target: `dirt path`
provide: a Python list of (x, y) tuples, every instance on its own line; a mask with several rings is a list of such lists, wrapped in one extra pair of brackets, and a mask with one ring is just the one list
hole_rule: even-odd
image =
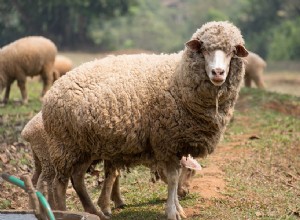
[(255, 135), (247, 134), (235, 136), (232, 142), (228, 143), (221, 143), (213, 154), (209, 156), (208, 161), (208, 165), (198, 172), (192, 182), (190, 188), (190, 193), (199, 193), (202, 198), (201, 203), (200, 203), (193, 207), (189, 207), (185, 208), (186, 215), (190, 217), (199, 215), (200, 211), (207, 206), (211, 205), (213, 198), (225, 198), (224, 194), (226, 189), (225, 173), (223, 168), (227, 161), (231, 161), (244, 157), (248, 156), (252, 153), (248, 149), (244, 148), (236, 147), (239, 146), (243, 146), (250, 139), (254, 137), (255, 139)]

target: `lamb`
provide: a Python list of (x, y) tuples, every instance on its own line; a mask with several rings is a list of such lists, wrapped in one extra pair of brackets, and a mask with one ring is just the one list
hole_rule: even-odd
[(53, 80), (53, 66), (55, 58), (57, 51), (57, 49), (54, 43), (48, 39), (40, 36), (30, 36), (15, 41), (3, 47), (0, 51), (0, 94), (5, 87), (6, 89), (3, 101), (6, 105), (7, 101), (8, 103), (11, 84), (16, 80), (20, 89), (22, 97), (22, 103), (26, 104), (28, 101), (26, 86), (26, 77), (29, 76), (41, 75), (43, 82), (43, 88), (41, 96), (44, 96), (47, 90), (51, 87)]
[[(52, 182), (55, 176), (55, 171), (50, 159), (49, 154), (47, 142), (47, 134), (45, 131), (42, 118), (42, 114), (43, 113), (39, 112), (26, 124), (21, 133), (22, 138), (26, 141), (30, 143), (33, 157), (34, 161), (34, 173), (32, 179), (33, 184), (36, 185), (37, 189), (40, 190), (42, 189), (42, 182), (46, 182), (48, 186), (48, 201), (52, 208), (55, 208), (55, 203), (53, 197)], [(192, 177), (195, 175), (196, 170), (200, 170), (201, 168), (200, 164), (195, 160), (190, 157), (183, 157), (181, 160), (182, 167), (183, 166), (180, 178), (178, 189), (178, 195), (184, 197), (188, 191), (187, 187), (188, 187)], [(121, 196), (119, 186), (119, 181), (115, 181), (111, 197), (115, 204), (115, 207), (123, 207), (125, 204)], [(157, 178), (160, 177), (163, 181), (167, 183), (166, 178), (161, 170), (153, 170)]]
[(73, 64), (72, 60), (65, 56), (61, 55), (57, 55), (55, 59), (54, 66), (55, 71), (54, 80), (55, 81), (60, 77), (64, 75), (73, 68)]
[(264, 69), (265, 69), (267, 64), (266, 63), (258, 54), (251, 52), (249, 52), (249, 55), (244, 59), (246, 59), (245, 66), (245, 86), (247, 87), (251, 87), (251, 82), (254, 81), (257, 87), (261, 89), (265, 89), (265, 84), (263, 79), (263, 75)]
[[(245, 57), (249, 54), (244, 46), (244, 41), (239, 29), (229, 22), (209, 22), (200, 28), (185, 45), (185, 50), (175, 54), (145, 55), (147, 54), (112, 56), (86, 63), (74, 69), (64, 76), (57, 80), (45, 96), (42, 108), (42, 115), (46, 132), (48, 136), (50, 156), (56, 171), (55, 178), (53, 182), (54, 197), (59, 209), (65, 210), (66, 187), (70, 176), (74, 177), (73, 184), (84, 188), (83, 180), (85, 171), (93, 160), (102, 159), (111, 168), (106, 175), (106, 180), (114, 180), (115, 172), (120, 168), (139, 164), (154, 165), (162, 169), (166, 176), (168, 183), (168, 196), (165, 210), (168, 219), (177, 220), (186, 216), (178, 200), (177, 191), (180, 168), (180, 157), (190, 155), (194, 157), (203, 157), (212, 153), (220, 140), (233, 113), (236, 101), (245, 72), (244, 63), (241, 57)], [(100, 198), (110, 198), (105, 194), (101, 193)]]

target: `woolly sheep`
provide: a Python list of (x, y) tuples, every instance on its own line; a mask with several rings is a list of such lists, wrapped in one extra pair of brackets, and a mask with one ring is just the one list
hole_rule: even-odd
[(29, 76), (33, 77), (40, 74), (43, 81), (43, 88), (41, 96), (44, 96), (47, 90), (51, 87), (53, 80), (53, 66), (55, 58), (57, 51), (57, 49), (54, 43), (48, 39), (40, 36), (30, 36), (15, 41), (3, 47), (0, 51), (0, 94), (5, 87), (6, 89), (3, 101), (4, 103), (8, 103), (11, 84), (16, 80), (20, 89), (22, 97), (22, 101), (25, 105), (28, 101), (26, 86), (26, 77)]
[[(42, 182), (46, 182), (48, 186), (48, 201), (53, 209), (55, 205), (53, 198), (52, 182), (55, 176), (55, 172), (54, 167), (51, 162), (49, 157), (49, 153), (47, 141), (47, 134), (45, 131), (42, 119), (42, 113), (40, 112), (36, 115), (26, 124), (21, 133), (22, 138), (26, 141), (30, 143), (32, 153), (34, 161), (34, 173), (32, 179), (33, 184), (36, 185), (38, 190), (42, 190)], [(184, 197), (188, 192), (188, 187), (192, 177), (195, 175), (195, 171), (201, 169), (200, 165), (197, 161), (190, 157), (184, 157), (180, 160), (183, 167), (179, 180), (180, 178), (178, 189), (178, 195)], [(117, 180), (114, 184), (111, 197), (115, 204), (115, 207), (122, 207), (125, 205), (121, 197), (119, 186), (119, 181)], [(152, 171), (155, 175), (157, 180), (160, 178), (167, 183), (165, 176), (161, 170), (154, 170)]]
[(72, 60), (65, 56), (61, 55), (57, 55), (55, 59), (54, 66), (55, 72), (54, 77), (54, 81), (58, 79), (60, 77), (64, 75), (73, 68), (73, 64)]
[(239, 29), (229, 22), (211, 22), (202, 26), (185, 45), (185, 50), (177, 54), (145, 55), (146, 54), (113, 56), (86, 63), (74, 69), (68, 74), (58, 79), (47, 93), (42, 106), (42, 113), (45, 129), (49, 137), (50, 147), (50, 156), (56, 171), (55, 179), (53, 183), (54, 197), (59, 209), (65, 210), (66, 187), (70, 176), (76, 173), (77, 177), (72, 181), (83, 182), (84, 174), (92, 160), (101, 159), (108, 163), (115, 168), (106, 174), (106, 179), (115, 171), (122, 166), (133, 166), (137, 164), (154, 164), (162, 169), (168, 179), (168, 196), (165, 210), (168, 219), (175, 220), (186, 216), (178, 200), (177, 191), (180, 168), (180, 158), (189, 154), (194, 157), (203, 157), (213, 152), (221, 137), (233, 113), (234, 107), (244, 74), (244, 64), (241, 57), (246, 57), (248, 53), (244, 46), (244, 41)]
[(263, 78), (263, 73), (266, 66), (267, 65), (265, 61), (257, 54), (249, 51), (249, 55), (244, 59), (246, 59), (245, 66), (245, 86), (247, 87), (251, 87), (251, 82), (254, 81), (257, 87), (261, 89), (265, 89), (265, 84)]
[[(49, 153), (47, 139), (47, 134), (45, 131), (42, 118), (42, 114), (43, 113), (39, 112), (26, 124), (21, 133), (22, 138), (26, 141), (30, 143), (32, 153), (34, 162), (34, 172), (32, 177), (32, 181), (34, 185), (36, 185), (37, 190), (42, 190), (43, 184), (42, 186), (43, 181), (47, 183), (48, 195), (48, 200), (50, 205), (52, 209), (56, 209), (56, 204), (54, 200), (53, 193), (53, 189), (52, 185), (55, 175), (55, 170), (53, 165), (49, 157)], [(107, 219), (101, 212), (97, 212), (97, 210), (90, 210), (89, 207), (85, 207), (87, 212), (92, 212), (98, 215), (103, 219)], [(113, 197), (113, 201), (119, 201), (122, 196), (118, 192), (114, 192)], [(83, 205), (85, 204), (83, 201)]]

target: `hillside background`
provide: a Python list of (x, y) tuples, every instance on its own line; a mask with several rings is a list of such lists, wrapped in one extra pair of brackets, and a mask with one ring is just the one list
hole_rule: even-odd
[(214, 0), (209, 1), (201, 0), (150, 0), (69, 0), (64, 1), (56, 0), (13, 0), (9, 1), (0, 0), (0, 47), (19, 38), (30, 35), (42, 35), (51, 39), (56, 43), (60, 51), (78, 51), (99, 52), (126, 49), (140, 49), (158, 52), (175, 52), (182, 49), (183, 45), (198, 28), (207, 21), (216, 20), (228, 20), (240, 27), (245, 38), (247, 48), (259, 54), (268, 61), (283, 61), (300, 60), (300, 7), (299, 0)]

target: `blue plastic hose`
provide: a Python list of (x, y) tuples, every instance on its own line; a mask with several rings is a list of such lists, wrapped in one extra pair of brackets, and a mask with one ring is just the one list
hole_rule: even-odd
[[(37, 191), (36, 190), (36, 194), (43, 208), (46, 212), (49, 219), (50, 220), (55, 220), (55, 217), (48, 202), (41, 192)], [(26, 190), (26, 188), (24, 182), (16, 177), (8, 174), (6, 173), (2, 173), (1, 176), (3, 179), (25, 190)]]

